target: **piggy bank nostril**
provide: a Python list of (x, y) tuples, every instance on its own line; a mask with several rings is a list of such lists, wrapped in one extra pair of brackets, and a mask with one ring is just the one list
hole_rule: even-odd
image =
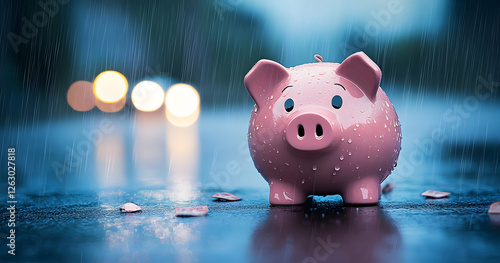
[(305, 136), (305, 130), (303, 126), (303, 125), (300, 124), (298, 127), (298, 136), (302, 138), (303, 137)]
[(317, 137), (321, 137), (323, 134), (323, 129), (321, 125), (319, 124), (317, 124), (316, 129), (316, 135)]

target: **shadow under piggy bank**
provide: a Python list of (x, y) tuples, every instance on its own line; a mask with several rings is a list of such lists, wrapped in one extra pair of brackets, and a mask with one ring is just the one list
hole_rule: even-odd
[(319, 262), (403, 262), (400, 256), (401, 238), (398, 229), (391, 218), (381, 210), (379, 206), (361, 207), (342, 207), (339, 202), (338, 206), (324, 208), (312, 207), (271, 207), (268, 217), (254, 230), (252, 248), (252, 262), (302, 262), (306, 263)]

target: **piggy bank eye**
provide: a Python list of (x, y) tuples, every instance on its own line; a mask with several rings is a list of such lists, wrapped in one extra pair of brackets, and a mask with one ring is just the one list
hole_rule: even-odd
[(342, 99), (339, 95), (337, 95), (332, 98), (332, 102), (331, 102), (333, 107), (336, 109), (342, 108), (341, 107), (343, 102)]
[(294, 106), (294, 102), (293, 100), (289, 98), (289, 99), (286, 100), (284, 106), (285, 106), (285, 110), (288, 112), (292, 111)]

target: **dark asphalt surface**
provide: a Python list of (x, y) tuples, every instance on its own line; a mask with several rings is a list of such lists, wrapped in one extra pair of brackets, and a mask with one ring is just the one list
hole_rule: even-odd
[[(396, 188), (393, 192), (383, 196), (379, 206), (345, 207), (339, 197), (314, 197), (304, 206), (282, 207), (269, 207), (266, 191), (235, 191), (244, 200), (237, 202), (217, 202), (210, 197), (213, 192), (202, 192), (196, 200), (185, 202), (169, 200), (167, 190), (125, 191), (104, 191), (97, 193), (48, 195), (44, 196), (18, 195), (18, 201), (21, 205), (17, 211), (16, 261), (114, 262), (156, 262), (160, 261), (175, 262), (372, 262), (468, 262), (472, 261), (494, 262), (500, 258), (498, 247), (500, 240), (500, 215), (488, 215), (487, 210), (492, 200), (500, 200), (500, 193), (484, 191), (462, 194), (459, 198), (455, 193), (449, 198), (436, 200), (422, 198), (416, 188)], [(174, 216), (175, 207), (207, 205), (210, 211), (206, 217), (190, 218), (179, 218)], [(129, 201), (141, 205), (143, 212), (128, 214), (119, 212), (118, 206)]]

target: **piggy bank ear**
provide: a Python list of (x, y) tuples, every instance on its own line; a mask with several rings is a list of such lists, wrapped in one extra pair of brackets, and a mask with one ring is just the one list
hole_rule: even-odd
[(341, 76), (346, 78), (356, 84), (365, 94), (372, 102), (375, 98), (380, 84), (381, 78), (381, 70), (365, 53), (361, 52), (357, 52), (344, 60), (341, 64), (336, 70), (336, 73)]
[(244, 83), (249, 93), (258, 106), (259, 107), (264, 104), (268, 97), (275, 89), (279, 88), (281, 83), (289, 78), (289, 74), (286, 68), (280, 64), (276, 62), (270, 60), (262, 59), (256, 63), (254, 67), (248, 72), (244, 79)]

